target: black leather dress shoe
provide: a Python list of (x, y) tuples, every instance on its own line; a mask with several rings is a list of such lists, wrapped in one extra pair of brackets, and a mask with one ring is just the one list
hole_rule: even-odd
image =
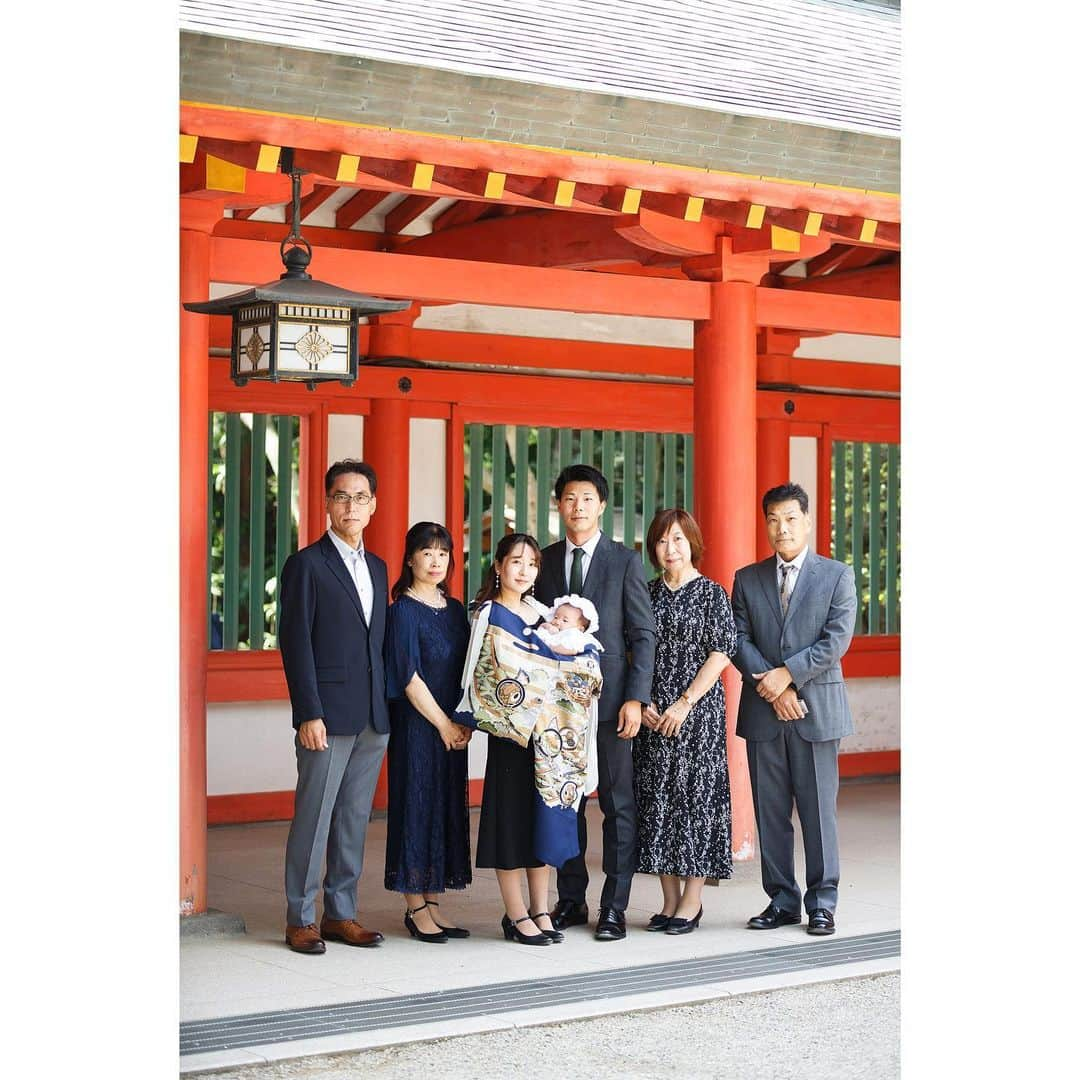
[(801, 914), (784, 912), (770, 904), (764, 911), (748, 920), (747, 927), (756, 930), (766, 930), (788, 925), (798, 925), (801, 921)]
[(819, 936), (830, 935), (835, 932), (834, 915), (826, 909), (814, 909), (809, 914), (807, 930), (807, 934)]
[(618, 909), (603, 907), (600, 910), (594, 936), (598, 940), (604, 941), (625, 939), (626, 934), (624, 913)]
[(588, 925), (588, 910), (585, 903), (578, 903), (571, 900), (560, 899), (550, 914), (553, 928), (559, 932), (569, 927), (579, 925)]

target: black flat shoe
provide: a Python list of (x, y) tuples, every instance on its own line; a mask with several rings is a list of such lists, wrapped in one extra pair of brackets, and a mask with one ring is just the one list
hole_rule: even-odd
[[(448, 938), (461, 939), (470, 938), (470, 930), (460, 927), (445, 927), (436, 920), (433, 914), (432, 918)], [(426, 902), (427, 906), (438, 908), (439, 906), (438, 902), (430, 900)]]
[(411, 916), (427, 907), (427, 902), (414, 909), (407, 908), (403, 923), (412, 937), (420, 941), (430, 943), (444, 943), (449, 940), (447, 934), (441, 930), (437, 933), (425, 933), (418, 928)]
[(751, 929), (760, 930), (774, 929), (782, 926), (799, 924), (801, 920), (801, 914), (784, 912), (770, 904), (764, 911), (748, 920), (747, 927)]
[(618, 909), (603, 907), (600, 910), (594, 936), (599, 941), (621, 940), (625, 938), (626, 934), (624, 913)]
[(703, 908), (699, 908), (699, 911), (693, 919), (688, 919), (677, 917), (671, 917), (666, 928), (666, 933), (673, 935), (687, 934), (694, 931), (697, 927), (701, 919), (703, 912)]
[(644, 929), (653, 932), (662, 932), (666, 930), (673, 916), (661, 914), (654, 914), (647, 925)]
[[(545, 930), (536, 923), (539, 930), (554, 943), (560, 943), (564, 941), (564, 934), (560, 931), (556, 929)], [(551, 919), (551, 914), (548, 912), (541, 912), (534, 915), (531, 912), (529, 916), (535, 923), (537, 919), (546, 916)]]
[(819, 936), (830, 935), (835, 932), (834, 915), (826, 909), (813, 909), (809, 914), (807, 934)]
[(505, 939), (514, 941), (522, 945), (545, 946), (552, 944), (551, 939), (543, 933), (535, 935), (526, 935), (517, 929), (518, 924), (530, 919), (529, 914), (517, 920), (511, 920), (508, 915), (504, 914), (501, 924)]
[(557, 930), (562, 931), (572, 926), (588, 924), (588, 910), (586, 904), (564, 899), (560, 899), (551, 913), (553, 927)]

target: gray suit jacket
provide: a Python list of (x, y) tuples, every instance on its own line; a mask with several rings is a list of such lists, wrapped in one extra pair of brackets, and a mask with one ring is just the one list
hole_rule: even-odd
[(743, 679), (736, 734), (750, 741), (768, 741), (778, 736), (785, 722), (777, 718), (771, 705), (758, 695), (752, 673), (761, 673), (785, 664), (809, 713), (803, 719), (791, 722), (800, 736), (813, 742), (837, 739), (854, 732), (840, 661), (852, 642), (858, 604), (852, 569), (847, 564), (809, 552), (798, 576), (785, 618), (781, 616), (775, 556), (740, 569), (735, 576), (731, 603), (739, 641), (734, 662)]
[[(598, 707), (598, 722), (616, 722), (623, 702), (636, 700), (648, 705), (651, 698), (656, 633), (654, 617), (640, 555), (602, 534), (590, 563), (581, 593), (596, 606), (599, 618), (598, 637), (604, 649), (600, 656), (601, 672), (604, 680)], [(541, 602), (549, 605), (555, 597), (568, 593), (565, 569), (565, 540), (560, 541), (543, 549), (540, 573), (536, 583), (536, 595)]]

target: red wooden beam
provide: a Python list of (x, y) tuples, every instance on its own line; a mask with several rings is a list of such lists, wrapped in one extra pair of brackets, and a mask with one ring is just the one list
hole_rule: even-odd
[(340, 190), (338, 186), (326, 184), (316, 184), (312, 192), (301, 199), (300, 208), (300, 217), (301, 221), (313, 212), (332, 196)]
[(460, 225), (467, 224), (480, 218), (492, 208), (492, 203), (479, 201), (460, 200), (449, 206), (432, 221), (432, 231), (437, 232)]
[(900, 306), (898, 301), (800, 292), (787, 289), (759, 288), (757, 292), (757, 317), (759, 325), (783, 327), (794, 329), (876, 335), (890, 337), (900, 337)]
[(611, 220), (594, 216), (584, 217), (556, 211), (525, 211), (509, 216), (486, 219), (409, 240), (399, 249), (411, 254), (532, 266), (573, 267), (597, 266), (613, 262), (639, 261), (647, 253), (614, 232)]
[(385, 234), (393, 235), (399, 233), (433, 205), (438, 200), (439, 196), (424, 196), (415, 195), (407, 197), (385, 215), (383, 230)]
[(900, 300), (900, 267), (898, 262), (883, 266), (877, 266), (856, 270), (834, 272), (825, 276), (804, 279), (786, 278), (777, 283), (779, 287), (789, 291), (827, 293), (893, 300)]
[[(368, 251), (347, 251), (325, 248), (314, 252), (320, 278), (357, 291), (421, 301), (460, 302), (596, 313), (639, 315), (688, 319), (707, 317), (707, 287), (704, 283), (592, 273), (583, 271), (514, 266)], [(276, 245), (214, 236), (211, 246), (213, 280), (255, 284), (280, 275), (280, 255)], [(803, 297), (802, 302), (823, 298)]]
[[(318, 250), (332, 248), (351, 250), (381, 250), (383, 242), (382, 234), (348, 229), (332, 229), (304, 225), (303, 234), (316, 251), (314, 259), (318, 259)], [(221, 220), (212, 231), (215, 236), (273, 243), (277, 245), (289, 234), (290, 226), (283, 222), (239, 221), (235, 218)]]
[(337, 209), (335, 216), (335, 224), (338, 229), (349, 229), (358, 221), (382, 202), (387, 193), (383, 191), (358, 190), (356, 194)]

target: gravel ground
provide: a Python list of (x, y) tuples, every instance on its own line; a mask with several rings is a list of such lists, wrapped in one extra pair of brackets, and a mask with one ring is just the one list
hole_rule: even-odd
[(377, 1080), (433, 1075), (443, 1080), (481, 1076), (486, 1079), (548, 1077), (640, 1080), (718, 1078), (729, 1080), (783, 1080), (820, 1074), (834, 1080), (889, 1080), (900, 1075), (900, 975), (890, 974), (774, 991), (643, 1013), (616, 1015), (568, 1023), (467, 1036), (375, 1050), (311, 1058), (213, 1073), (215, 1080)]

